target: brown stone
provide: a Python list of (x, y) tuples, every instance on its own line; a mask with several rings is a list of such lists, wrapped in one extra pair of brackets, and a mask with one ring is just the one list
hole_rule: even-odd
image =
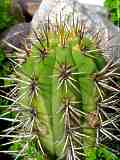
[(28, 21), (32, 20), (33, 15), (34, 15), (38, 8), (42, 0), (19, 0), (19, 3), (21, 7), (23, 14), (25, 17), (26, 21)]
[(26, 4), (26, 9), (27, 13), (31, 16), (33, 16), (37, 9), (38, 9), (39, 5), (36, 3), (30, 2)]
[[(9, 29), (3, 34), (3, 39), (2, 37), (1, 42), (4, 42), (2, 43), (0, 43), (2, 48), (4, 49), (7, 56), (10, 57), (12, 56), (15, 50), (13, 47), (11, 47), (13, 46), (17, 48), (20, 49), (25, 50), (25, 46), (23, 45), (26, 45), (28, 49), (28, 51), (31, 47), (31, 43), (29, 38), (28, 38), (30, 34), (31, 30), (31, 24), (29, 23), (21, 23), (13, 26)], [(18, 60), (20, 56), (21, 58), (20, 60), (25, 57), (22, 57), (22, 53), (18, 53), (18, 58), (17, 56)], [(7, 43), (11, 44), (12, 46), (7, 45), (9, 44), (4, 43), (5, 42), (9, 42)]]
[(19, 15), (16, 17), (19, 17), (20, 21), (24, 21), (29, 22), (31, 21), (33, 16), (37, 10), (42, 0), (12, 0), (12, 11), (11, 11), (13, 15), (16, 15), (14, 16)]

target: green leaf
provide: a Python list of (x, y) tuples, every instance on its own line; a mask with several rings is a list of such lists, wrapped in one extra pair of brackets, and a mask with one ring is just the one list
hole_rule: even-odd
[(111, 16), (111, 21), (116, 25), (120, 26), (120, 1), (118, 0), (105, 0), (104, 5), (107, 9)]
[(97, 150), (98, 158), (102, 158), (99, 160), (105, 160), (103, 159), (108, 160), (118, 160), (118, 157), (114, 154), (108, 150), (106, 149), (108, 148), (102, 147)]

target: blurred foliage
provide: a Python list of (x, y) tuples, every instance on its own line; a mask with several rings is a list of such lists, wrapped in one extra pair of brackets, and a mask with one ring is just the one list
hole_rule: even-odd
[[(5, 55), (5, 53), (3, 49), (1, 47), (0, 49), (0, 77), (4, 77), (12, 73), (12, 69), (11, 65), (8, 60), (8, 59)], [(7, 88), (1, 87), (2, 85), (3, 87), (5, 83), (4, 80), (0, 79), (0, 96), (2, 94), (4, 94), (4, 91), (8, 91), (9, 89), (10, 88), (5, 89)], [(1, 97), (0, 98), (0, 106), (7, 105), (8, 105), (9, 101)], [(0, 107), (0, 115), (4, 109)], [(0, 126), (0, 130), (1, 128), (3, 126)]]
[(87, 156), (86, 160), (97, 160), (95, 159), (100, 160), (120, 160), (120, 158), (118, 157), (107, 149), (107, 148), (103, 146), (97, 149), (97, 150), (94, 148), (91, 150), (87, 152)]
[[(0, 49), (0, 77), (4, 77), (12, 73), (12, 69), (11, 65), (8, 60), (8, 59), (5, 55), (5, 53), (3, 49), (1, 47)], [(2, 107), (4, 106), (6, 106), (12, 103), (8, 100), (0, 96), (0, 115), (4, 114), (5, 111), (6, 113), (6, 108)], [(0, 80), (0, 89), (0, 95), (4, 95), (4, 92), (7, 92), (8, 93), (10, 89), (11, 88), (7, 88), (1, 87), (2, 86), (6, 85), (5, 84), (4, 80)], [(8, 122), (3, 121), (5, 120), (0, 120), (0, 134), (4, 129), (8, 128), (9, 125), (12, 125)], [(0, 151), (2, 148), (2, 150), (6, 149), (7, 151), (8, 147), (9, 146), (1, 146), (1, 144), (8, 142), (8, 139), (6, 138), (0, 138)], [(7, 114), (8, 118), (14, 116), (10, 113), (8, 116)], [(2, 160), (2, 154), (3, 155), (4, 154), (0, 153), (0, 159)], [(5, 158), (9, 157), (7, 158), (10, 159), (10, 156), (7, 156), (8, 155), (4, 156), (3, 157), (7, 157)]]
[[(3, 76), (5, 76), (11, 73), (12, 72), (12, 68), (10, 63), (9, 63), (8, 59), (5, 54), (4, 49), (0, 48), (0, 77)], [(2, 82), (0, 79), (0, 84)]]
[(104, 5), (107, 9), (108, 10), (110, 19), (111, 19), (114, 24), (119, 26), (120, 28), (120, 0), (105, 0)]
[[(20, 157), (15, 160), (27, 160), (25, 159), (30, 160), (45, 160), (43, 156), (42, 155), (41, 153), (40, 155), (40, 151), (38, 151), (35, 143), (29, 143), (28, 148), (26, 150), (26, 155), (23, 156), (25, 157)], [(24, 142), (20, 142), (22, 143), (15, 143), (9, 148), (12, 150), (16, 150), (16, 151), (21, 149), (22, 151), (22, 147), (27, 144), (24, 144)], [(17, 158), (17, 155), (16, 156)]]
[(0, 33), (7, 29), (8, 28), (15, 23), (16, 20), (17, 19), (10, 14), (11, 6), (11, 0), (0, 0)]
[(119, 160), (119, 158), (114, 154), (108, 150), (104, 147), (102, 147), (96, 151), (97, 155), (97, 159), (102, 160)]

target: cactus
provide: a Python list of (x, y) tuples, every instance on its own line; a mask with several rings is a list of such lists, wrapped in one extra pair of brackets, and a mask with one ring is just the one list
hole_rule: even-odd
[[(49, 21), (48, 24), (44, 25), (40, 32), (34, 31), (34, 34), (37, 40), (33, 42), (31, 51), (25, 47), (25, 51), (27, 54), (23, 64), (17, 64), (14, 68), (14, 75), (7, 77), (0, 77), (6, 81), (12, 81), (15, 86), (11, 92), (12, 96), (16, 92), (17, 96), (9, 97), (10, 93), (8, 96), (1, 96), (9, 100), (13, 103), (7, 107), (7, 113), (11, 112), (16, 113), (15, 118), (8, 119), (5, 114), (4, 120), (8, 120), (14, 122), (14, 125), (3, 132), (4, 134), (0, 136), (12, 139), (9, 143), (10, 144), (18, 143), (19, 145), (15, 147), (16, 144), (12, 146), (10, 152), (15, 154), (17, 159), (22, 156), (26, 156), (27, 151), (32, 143), (36, 148), (45, 158), (50, 160), (57, 159), (75, 160), (84, 159), (88, 159), (90, 153), (93, 151), (97, 152), (98, 148), (105, 146), (105, 141), (114, 139), (119, 141), (120, 139), (116, 132), (119, 132), (118, 122), (120, 118), (119, 111), (119, 94), (120, 90), (119, 81), (119, 67), (118, 62), (114, 62), (105, 58), (102, 53), (104, 51), (99, 48), (100, 38), (97, 32), (94, 36), (90, 36), (84, 23), (77, 23), (70, 27), (68, 27), (66, 23), (57, 23), (57, 25), (50, 25)], [(19, 152), (11, 150), (16, 148), (21, 150)], [(97, 158), (97, 154), (95, 154), (96, 160)]]

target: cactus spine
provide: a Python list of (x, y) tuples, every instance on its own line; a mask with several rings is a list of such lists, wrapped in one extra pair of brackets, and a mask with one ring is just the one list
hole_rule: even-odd
[[(24, 145), (17, 157), (21, 156), (32, 140), (39, 148), (43, 155), (48, 154), (47, 159), (63, 159), (70, 160), (87, 159), (87, 154), (92, 150), (97, 148), (102, 142), (99, 141), (100, 131), (107, 139), (113, 138), (119, 140), (119, 138), (111, 133), (105, 128), (111, 124), (117, 129), (116, 120), (116, 114), (114, 117), (108, 114), (104, 108), (110, 103), (115, 113), (119, 111), (115, 108), (113, 100), (115, 96), (117, 96), (119, 92), (119, 84), (114, 80), (118, 79), (119, 75), (117, 64), (111, 61), (107, 63), (107, 62), (97, 47), (97, 41), (96, 37), (89, 37), (86, 31), (86, 28), (84, 24), (80, 25), (79, 24), (68, 29), (65, 23), (54, 26), (50, 26), (49, 23), (43, 27), (39, 35), (36, 30), (34, 33), (38, 41), (34, 43), (31, 51), (27, 51), (27, 55), (25, 62), (20, 67), (15, 69), (15, 76), (6, 78), (8, 80), (12, 80), (16, 82), (18, 98), (12, 99), (13, 103), (9, 108), (12, 112), (17, 112), (16, 118), (17, 122), (14, 126), (12, 132), (10, 127), (10, 133), (9, 137), (13, 137), (16, 141), (17, 137)], [(110, 106), (108, 106), (109, 110)]]

